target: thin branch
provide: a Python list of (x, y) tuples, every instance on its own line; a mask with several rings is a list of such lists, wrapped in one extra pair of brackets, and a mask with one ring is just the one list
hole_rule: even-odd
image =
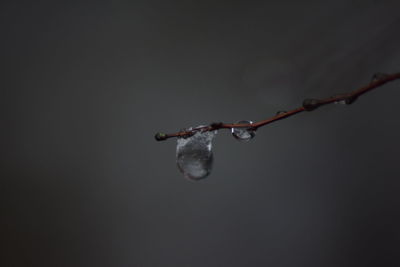
[(253, 123), (249, 124), (225, 123), (220, 122), (198, 127), (169, 134), (161, 133), (157, 133), (154, 138), (158, 141), (162, 141), (174, 137), (189, 137), (199, 131), (212, 131), (220, 129), (245, 128), (256, 130), (261, 127), (276, 121), (287, 118), (304, 111), (311, 111), (321, 106), (342, 101), (345, 104), (351, 104), (360, 96), (372, 90), (381, 86), (386, 83), (400, 78), (400, 73), (388, 74), (377, 73), (373, 77), (371, 83), (352, 92), (334, 96), (323, 99), (305, 99), (302, 106), (289, 111), (279, 112), (273, 117)]

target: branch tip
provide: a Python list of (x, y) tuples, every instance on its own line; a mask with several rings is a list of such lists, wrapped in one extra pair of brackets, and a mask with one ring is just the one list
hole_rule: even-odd
[(165, 133), (161, 133), (159, 132), (154, 135), (156, 136), (154, 136), (157, 141), (162, 141), (167, 139), (168, 137)]

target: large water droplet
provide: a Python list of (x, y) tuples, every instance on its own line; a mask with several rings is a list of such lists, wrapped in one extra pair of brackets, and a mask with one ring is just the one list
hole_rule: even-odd
[[(250, 128), (232, 128), (231, 131), (232, 134), (237, 140), (242, 141), (248, 141), (255, 137), (255, 130), (254, 130)], [(237, 124), (251, 124), (254, 122), (250, 121), (244, 120), (243, 121), (239, 121), (235, 123)]]
[(194, 134), (194, 135), (187, 138), (178, 138), (177, 143), (177, 150), (176, 152), (178, 169), (183, 173), (185, 177), (191, 180), (199, 180), (204, 178), (208, 176), (211, 172), (213, 161), (212, 145), (212, 141), (218, 131), (209, 131), (205, 132), (199, 131)]

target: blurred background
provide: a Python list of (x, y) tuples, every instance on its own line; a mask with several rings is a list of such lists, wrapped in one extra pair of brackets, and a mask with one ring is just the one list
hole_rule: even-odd
[(330, 105), (310, 113), (303, 113), (260, 129), (252, 142), (239, 143), (226, 131), (220, 131), (214, 142), (214, 170), (208, 178), (199, 182), (188, 181), (177, 171), (175, 159), (176, 140), (155, 142), (155, 132), (174, 132), (183, 128), (217, 121), (260, 120), (272, 116), (279, 110), (287, 110), (299, 106), (304, 98), (329, 96), (350, 91), (369, 83), (374, 72), (400, 72), (400, 1), (390, 1), (153, 1), (25, 1), (2, 1), (0, 5), (1, 52), (0, 247), (0, 266), (9, 266), (344, 266), (400, 266), (400, 172), (398, 160), (400, 125), (398, 106), (400, 95), (400, 81), (392, 82), (360, 98), (352, 106)]

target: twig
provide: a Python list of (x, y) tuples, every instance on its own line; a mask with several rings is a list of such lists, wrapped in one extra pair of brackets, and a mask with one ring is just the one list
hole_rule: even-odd
[(289, 111), (279, 112), (273, 117), (250, 124), (224, 123), (220, 122), (216, 123), (211, 123), (210, 125), (202, 126), (169, 134), (161, 133), (157, 133), (154, 138), (158, 141), (162, 141), (174, 137), (183, 137), (185, 138), (191, 136), (199, 131), (211, 131), (221, 129), (244, 128), (248, 128), (254, 130), (256, 130), (261, 127), (276, 121), (287, 118), (293, 115), (306, 111), (311, 111), (321, 106), (337, 102), (343, 102), (346, 104), (351, 104), (360, 96), (372, 90), (381, 86), (386, 83), (400, 78), (400, 73), (388, 74), (377, 73), (373, 77), (371, 83), (350, 93), (338, 95), (322, 99), (305, 99), (302, 106)]

